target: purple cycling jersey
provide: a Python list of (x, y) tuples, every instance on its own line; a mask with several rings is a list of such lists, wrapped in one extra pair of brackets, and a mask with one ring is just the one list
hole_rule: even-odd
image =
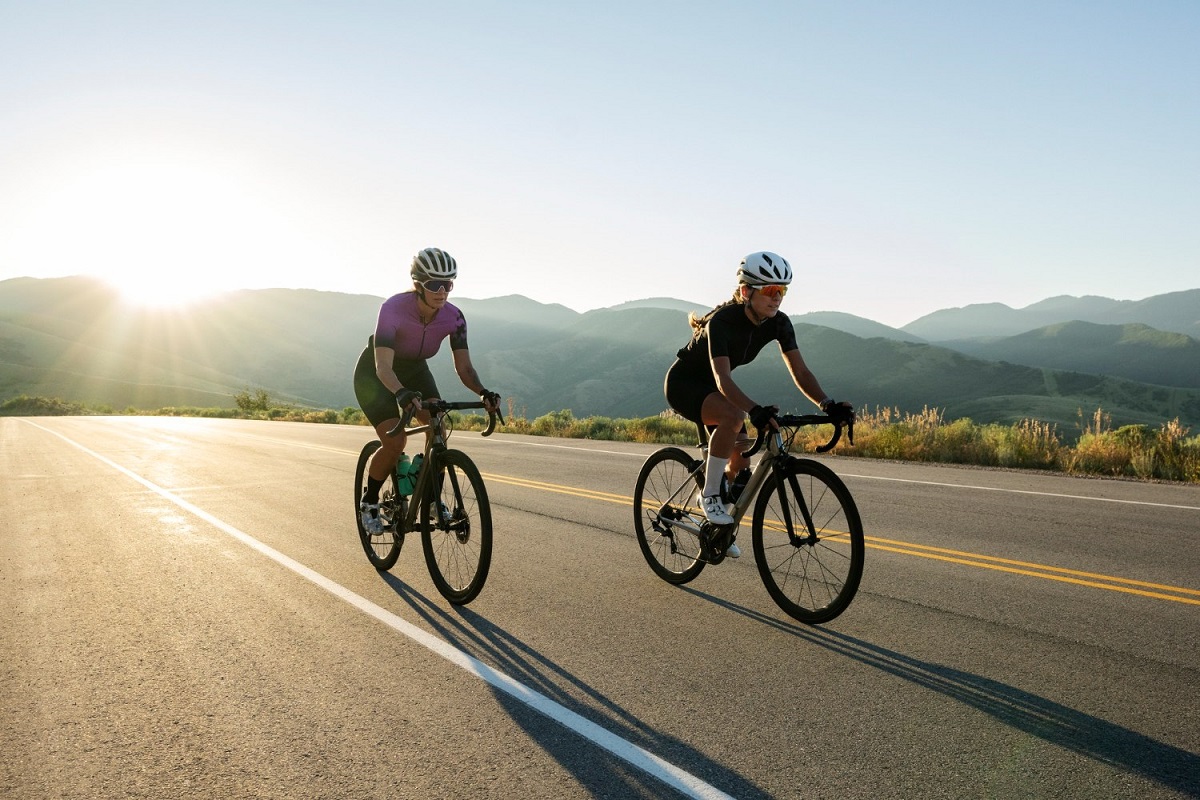
[(429, 323), (423, 323), (420, 318), (417, 293), (411, 291), (395, 295), (387, 299), (380, 308), (374, 339), (376, 346), (393, 348), (397, 360), (428, 359), (438, 352), (442, 340), (449, 337), (452, 350), (467, 349), (467, 329), (465, 319), (460, 309), (448, 302), (440, 309)]

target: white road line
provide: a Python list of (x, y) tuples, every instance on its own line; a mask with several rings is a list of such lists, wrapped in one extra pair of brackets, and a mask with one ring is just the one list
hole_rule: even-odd
[(609, 731), (398, 616), (320, 574), (180, 497), (64, 435), (33, 422), (24, 420), (35, 427), (52, 434), (132, 479), (157, 494), (304, 578), (473, 675), (481, 679), (688, 797), (715, 800), (732, 797), (684, 770)]
[(1000, 492), (1087, 501), (1103, 502), (1200, 511), (1200, 507), (1144, 501), (1088, 496), (1082, 496), (1059, 493), (1044, 492), (972, 485), (944, 483), (911, 479), (906, 479), (847, 473), (838, 473), (842, 478), (850, 477), (868, 480), (874, 480), (983, 491)]
[[(964, 484), (958, 484), (911, 479), (905, 479), (839, 472), (839, 476), (855, 478), (951, 488), (1042, 496), (1065, 499), (1126, 504), (1187, 510), (1200, 510), (1199, 506), (1193, 506), (1077, 495)], [(641, 453), (632, 453), (625, 451), (616, 451), (567, 445), (519, 441), (505, 439), (492, 441), (493, 444), (507, 444), (531, 447), (575, 450), (584, 453), (594, 453), (627, 456), (643, 459), (647, 456)], [(680, 446), (686, 452), (690, 446)], [(1071, 477), (1064, 474), (1062, 477)]]

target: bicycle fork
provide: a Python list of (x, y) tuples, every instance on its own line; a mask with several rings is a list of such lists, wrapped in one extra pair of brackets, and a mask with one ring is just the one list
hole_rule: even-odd
[[(408, 523), (410, 527), (414, 526), (420, 512), (421, 501), (433, 504), (428, 513), (432, 523), (437, 529), (453, 532), (462, 543), (470, 539), (470, 527), (469, 518), (462, 506), (462, 495), (457, 471), (451, 467), (445, 470), (441, 469), (439, 448), (433, 446), (428, 453), (412, 495), (413, 499), (408, 508)], [(452, 486), (455, 508), (451, 509), (442, 500), (444, 485), (447, 475)]]
[[(795, 476), (785, 469), (788, 460), (781, 459), (773, 464), (776, 475), (776, 490), (780, 506), (780, 512), (791, 546), (798, 548), (805, 545), (814, 546), (820, 541), (808, 504)], [(802, 518), (806, 535), (801, 535), (797, 532), (788, 495), (788, 488), (795, 499)]]

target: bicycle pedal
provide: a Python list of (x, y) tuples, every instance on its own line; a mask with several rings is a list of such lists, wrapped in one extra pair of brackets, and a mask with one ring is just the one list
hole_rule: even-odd
[(706, 522), (701, 525), (700, 548), (700, 559), (712, 565), (720, 564), (726, 558), (729, 545), (733, 542), (733, 535), (738, 526), (734, 524), (719, 526)]

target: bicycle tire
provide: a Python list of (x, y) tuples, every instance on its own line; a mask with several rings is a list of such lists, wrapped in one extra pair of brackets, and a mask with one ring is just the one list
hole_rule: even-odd
[[(820, 463), (806, 459), (790, 459), (782, 474), (790, 517), (801, 536), (790, 538), (783, 522), (778, 489), (779, 473), (769, 474), (756, 499), (752, 528), (753, 544), (758, 571), (771, 597), (787, 614), (806, 624), (820, 624), (830, 621), (845, 611), (855, 596), (861, 580), (865, 556), (864, 534), (859, 513), (848, 488), (834, 472)], [(797, 487), (808, 508), (816, 536), (809, 537), (796, 494)]]
[(421, 501), (420, 520), (424, 553), (431, 578), (439, 591), (452, 605), (468, 604), (482, 591), (489, 572), (492, 553), (493, 537), (490, 505), (483, 479), (477, 467), (465, 453), (455, 450), (445, 450), (433, 457), (435, 472)]
[[(635, 485), (633, 505), (635, 530), (641, 551), (652, 570), (664, 581), (678, 585), (685, 584), (699, 575), (706, 563), (701, 557), (701, 544), (699, 533), (691, 529), (698, 527), (704, 516), (696, 500), (703, 481), (702, 463), (679, 448), (667, 447), (652, 453), (643, 464)], [(676, 521), (687, 522), (689, 527), (680, 526)]]
[(403, 520), (403, 501), (397, 491), (394, 475), (389, 475), (381, 489), (379, 497), (380, 517), (384, 520), (385, 528), (381, 534), (371, 535), (363, 527), (359, 505), (366, 489), (367, 471), (372, 456), (382, 445), (377, 439), (366, 444), (361, 451), (356, 468), (354, 514), (360, 540), (369, 562), (380, 571), (389, 570), (397, 561), (404, 541)]

